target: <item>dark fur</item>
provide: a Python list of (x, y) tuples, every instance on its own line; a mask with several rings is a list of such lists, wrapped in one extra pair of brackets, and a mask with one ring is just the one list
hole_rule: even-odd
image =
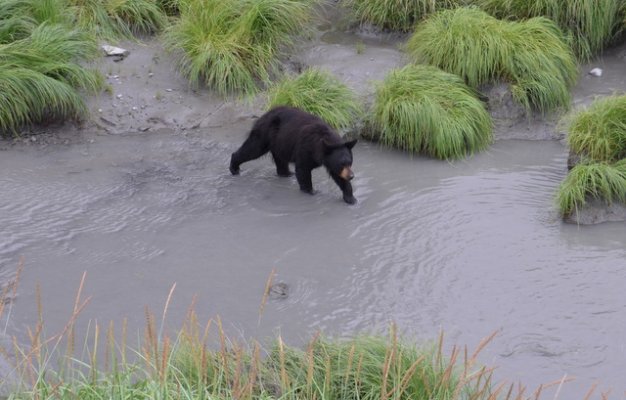
[(314, 194), (311, 176), (312, 170), (323, 165), (342, 191), (344, 201), (349, 204), (356, 203), (350, 181), (353, 177), (351, 167), (353, 159), (351, 149), (356, 144), (356, 140), (346, 142), (326, 123), (318, 117), (295, 108), (281, 106), (273, 109), (261, 116), (254, 124), (247, 139), (237, 151), (232, 154), (230, 166), (230, 170), (233, 175), (239, 174), (239, 168), (241, 164), (260, 157), (269, 151), (272, 155), (279, 176), (290, 176), (289, 163), (295, 163), (296, 177), (301, 190), (307, 193)]

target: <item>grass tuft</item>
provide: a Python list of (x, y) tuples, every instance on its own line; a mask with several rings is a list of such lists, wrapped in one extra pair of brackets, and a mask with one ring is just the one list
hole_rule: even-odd
[(27, 37), (38, 26), (44, 23), (53, 24), (64, 24), (68, 25), (71, 21), (66, 12), (66, 4), (65, 0), (5, 0), (0, 3), (0, 43), (7, 43)]
[(295, 77), (286, 77), (272, 86), (269, 90), (268, 109), (281, 105), (292, 106), (318, 116), (338, 130), (346, 129), (354, 125), (356, 121), (362, 114), (361, 106), (352, 90), (329, 72), (318, 69), (308, 69)]
[(349, 341), (332, 341), (322, 338), (316, 338), (309, 343), (306, 350), (301, 350), (287, 347), (280, 341), (275, 345), (269, 355), (269, 369), (275, 376), (274, 380), (281, 383), (281, 387), (302, 393), (306, 399), (330, 398), (335, 399), (452, 399), (460, 381), (458, 376), (445, 374), (447, 366), (436, 363), (435, 349), (422, 349), (404, 343), (397, 338), (371, 337), (362, 336)]
[(571, 170), (566, 178), (559, 187), (556, 199), (557, 205), (562, 215), (569, 215), (574, 211), (579, 210), (586, 204), (588, 199), (591, 198), (603, 201), (608, 204), (615, 202), (626, 203), (626, 159), (613, 164), (599, 163), (582, 163), (577, 165)]
[(472, 4), (477, 5), (496, 17), (518, 20), (523, 20), (534, 17), (541, 16), (549, 18), (557, 23), (559, 27), (571, 37), (571, 45), (578, 58), (582, 60), (588, 60), (594, 55), (598, 54), (616, 35), (620, 29), (620, 4), (624, 5), (622, 0), (482, 0), (472, 0)]
[(612, 96), (596, 100), (585, 110), (577, 112), (570, 117), (568, 132), (568, 143), (574, 152), (599, 162), (614, 162), (626, 158), (626, 95)]
[(361, 23), (370, 23), (384, 29), (406, 32), (411, 30), (417, 22), (425, 16), (442, 9), (449, 8), (457, 5), (458, 1), (454, 0), (432, 1), (434, 0), (344, 0), (345, 4), (351, 9)]
[[(3, 39), (3, 31), (13, 31), (22, 35), (13, 35), (13, 40), (24, 37), (24, 22), (30, 22), (25, 26), (30, 26), (26, 33), (43, 23), (64, 25), (69, 28), (77, 27), (102, 39), (114, 40), (121, 38), (130, 38), (136, 34), (151, 34), (162, 30), (168, 23), (165, 13), (156, 0), (4, 0), (0, 5), (0, 42), (6, 42), (11, 41)], [(7, 30), (6, 23), (15, 27)]]
[(271, 75), (275, 71), (279, 54), (283, 48), (292, 44), (292, 36), (303, 31), (310, 16), (313, 3), (308, 0), (190, 0), (180, 5), (180, 19), (166, 31), (165, 42), (168, 50), (181, 52), (179, 67), (182, 74), (195, 86), (202, 82), (222, 95), (237, 93), (248, 95), (258, 92), (258, 82), (268, 83)]
[(94, 33), (100, 38), (111, 40), (122, 38), (129, 38), (138, 33), (153, 33), (161, 30), (167, 25), (167, 18), (164, 11), (159, 6), (156, 0), (67, 0), (68, 8), (76, 25), (86, 31)]
[(108, 0), (106, 4), (107, 10), (110, 17), (117, 29), (123, 36), (128, 37), (138, 34), (152, 34), (161, 31), (167, 24), (167, 18), (165, 12), (159, 5), (156, 0)]
[(77, 118), (87, 112), (79, 91), (95, 92), (102, 88), (103, 82), (101, 75), (78, 64), (77, 61), (90, 59), (97, 53), (97, 46), (92, 37), (79, 31), (69, 30), (60, 25), (43, 24), (33, 30), (32, 34), (26, 38), (0, 45), (0, 133), (15, 133), (21, 126), (49, 119), (60, 119)]
[[(143, 400), (206, 399), (279, 400), (362, 399), (407, 400), (411, 399), (454, 400), (468, 399), (481, 400), (511, 400), (524, 398), (525, 388), (519, 385), (516, 394), (513, 386), (493, 385), (491, 369), (478, 365), (478, 356), (495, 335), (483, 339), (474, 351), (454, 346), (449, 355), (444, 355), (443, 333), (434, 345), (416, 346), (398, 336), (396, 326), (392, 325), (388, 336), (361, 336), (348, 340), (330, 340), (316, 335), (304, 349), (288, 346), (279, 336), (271, 349), (265, 350), (256, 342), (241, 344), (226, 335), (219, 317), (201, 326), (194, 310), (195, 299), (187, 311), (182, 328), (175, 338), (171, 339), (165, 327), (167, 311), (175, 286), (171, 288), (160, 321), (146, 307), (144, 336), (139, 335), (136, 349), (127, 343), (129, 335), (126, 319), (118, 330), (111, 322), (105, 330), (96, 321), (88, 323), (86, 332), (76, 333), (77, 320), (92, 298), (83, 296), (85, 272), (75, 297), (73, 311), (61, 331), (50, 336), (46, 332), (40, 289), (36, 289), (38, 319), (35, 327), (29, 328), (25, 344), (14, 337), (7, 350), (0, 342), (0, 358), (12, 354), (7, 360), (15, 367), (13, 377), (20, 378), (12, 388), (8, 381), (0, 381), (0, 387), (10, 400), (33, 399), (114, 399)], [(0, 294), (0, 319), (3, 315), (5, 300), (15, 293), (21, 270), (22, 260), (14, 278)], [(539, 399), (540, 388), (533, 398)]]
[(484, 83), (505, 80), (511, 83), (514, 97), (529, 110), (533, 109), (542, 112), (547, 112), (560, 108), (568, 108), (570, 103), (570, 89), (577, 80), (577, 67), (575, 59), (563, 35), (555, 24), (546, 18), (535, 18), (521, 22), (508, 22), (499, 20), (476, 8), (459, 8), (452, 10), (445, 10), (432, 15), (419, 25), (409, 40), (407, 47), (410, 57), (416, 62), (424, 62), (460, 76), (471, 86), (475, 88)]
[(450, 159), (459, 158), (487, 148), (492, 141), (492, 123), (483, 103), (477, 97), (475, 91), (466, 85), (458, 76), (444, 72), (432, 66), (411, 65), (391, 71), (385, 79), (377, 88), (370, 123), (383, 144), (417, 153), (424, 153), (440, 159)]

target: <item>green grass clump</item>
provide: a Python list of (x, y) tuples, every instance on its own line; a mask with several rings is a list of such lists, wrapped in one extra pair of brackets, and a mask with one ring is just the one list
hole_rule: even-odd
[[(59, 333), (49, 336), (44, 321), (44, 305), (38, 302), (37, 321), (34, 327), (29, 327), (26, 342), (17, 338), (0, 343), (0, 354), (13, 368), (7, 380), (0, 380), (0, 389), (8, 395), (8, 400), (34, 399), (83, 400), (117, 399), (140, 400), (207, 400), (211, 399), (264, 400), (376, 399), (397, 400), (427, 399), (432, 400), (506, 400), (521, 399), (525, 389), (520, 384), (518, 393), (514, 393), (514, 386), (496, 385), (492, 382), (492, 368), (478, 366), (478, 356), (495, 335), (483, 339), (472, 353), (466, 348), (453, 347), (449, 355), (444, 354), (443, 333), (433, 345), (417, 346), (398, 336), (395, 325), (391, 325), (390, 333), (387, 337), (368, 335), (348, 340), (326, 339), (316, 335), (303, 349), (287, 345), (279, 336), (268, 351), (257, 342), (243, 343), (226, 336), (220, 318), (200, 325), (192, 304), (185, 316), (181, 330), (172, 339), (167, 328), (166, 318), (175, 285), (171, 289), (159, 319), (146, 307), (144, 336), (129, 331), (126, 318), (120, 329), (110, 322), (105, 329), (92, 319), (85, 330), (77, 333), (77, 321), (90, 300), (83, 295), (86, 274), (84, 273), (74, 300), (74, 306), (67, 322)], [(14, 278), (0, 295), (0, 319), (6, 309), (10, 315), (10, 307), (4, 307), (6, 298), (14, 298), (23, 264), (21, 260)], [(137, 345), (128, 343), (128, 337), (137, 337)], [(41, 298), (38, 287), (36, 297)]]
[(85, 114), (86, 108), (78, 91), (95, 92), (102, 87), (103, 81), (101, 75), (78, 64), (78, 61), (90, 59), (97, 53), (97, 45), (91, 36), (76, 30), (69, 30), (60, 25), (43, 24), (33, 30), (30, 36), (7, 44), (0, 44), (0, 133), (15, 133), (21, 126), (49, 119), (61, 119), (76, 118)]
[(3, 32), (17, 32), (18, 35), (13, 34), (13, 40), (24, 37), (35, 27), (43, 23), (54, 24), (62, 24), (69, 28), (77, 28), (93, 34), (102, 39), (114, 40), (121, 38), (129, 38), (136, 34), (148, 34), (157, 32), (163, 29), (168, 23), (166, 15), (156, 0), (4, 0), (0, 5), (0, 41), (7, 42), (11, 40), (3, 40)]
[(6, 20), (12, 17), (26, 17), (38, 25), (45, 22), (50, 23), (67, 23), (69, 20), (65, 12), (68, 4), (66, 0), (3, 0), (0, 4), (0, 20)]
[(403, 68), (391, 71), (382, 83), (377, 88), (370, 122), (374, 131), (378, 133), (380, 141), (384, 144), (417, 153), (424, 153), (440, 159), (460, 158), (487, 148), (492, 141), (492, 121), (483, 104), (477, 97), (475, 91), (466, 85), (458, 76), (444, 72), (432, 66), (416, 65), (409, 65)]
[(568, 141), (571, 148), (574, 152), (596, 161), (614, 162), (626, 158), (626, 96), (612, 96), (596, 100), (586, 110), (577, 112), (570, 118), (568, 131)]
[(415, 347), (404, 342), (397, 338), (362, 336), (351, 340), (335, 341), (319, 338), (310, 342), (305, 350), (286, 347), (280, 341), (271, 351), (268, 358), (268, 370), (284, 391), (300, 393), (303, 399), (455, 399), (460, 398), (464, 383), (462, 378), (454, 372), (449, 364), (441, 358), (435, 349)]
[(28, 36), (36, 26), (33, 20), (20, 14), (4, 19), (0, 18), (0, 44), (10, 43), (14, 41)]
[(577, 165), (571, 170), (566, 178), (559, 187), (556, 200), (558, 208), (563, 215), (569, 215), (574, 211), (579, 210), (584, 206), (589, 198), (600, 200), (610, 204), (614, 202), (626, 203), (626, 159), (613, 164), (601, 163), (582, 163)]
[(190, 0), (180, 5), (180, 19), (166, 31), (165, 42), (168, 49), (181, 52), (179, 67), (182, 74), (195, 86), (201, 82), (221, 94), (242, 93), (248, 95), (258, 92), (258, 82), (267, 83), (277, 66), (277, 58), (283, 48), (291, 44), (293, 36), (303, 31), (310, 16), (313, 3), (308, 0)]
[(365, 23), (370, 23), (385, 29), (404, 32), (409, 31), (413, 28), (415, 24), (425, 16), (442, 9), (454, 6), (459, 2), (454, 0), (441, 0), (437, 1), (429, 0), (343, 0), (352, 10), (360, 22)]
[(476, 88), (481, 84), (503, 80), (511, 84), (514, 97), (529, 110), (533, 109), (542, 112), (548, 112), (556, 109), (569, 107), (571, 96), (569, 90), (576, 82), (577, 74), (577, 67), (575, 59), (561, 32), (553, 22), (545, 18), (540, 17), (520, 22), (501, 21), (476, 8), (460, 8), (452, 10), (446, 10), (434, 14), (418, 25), (407, 46), (410, 57), (417, 62), (424, 62), (460, 76), (471, 86)]
[(138, 34), (152, 34), (161, 31), (168, 23), (166, 15), (164, 11), (156, 0), (107, 0), (106, 7), (108, 13), (115, 27), (122, 35), (127, 37)]
[(361, 106), (353, 91), (337, 78), (330, 73), (319, 69), (308, 69), (295, 77), (286, 77), (272, 86), (269, 90), (268, 108), (283, 105), (295, 107), (318, 116), (336, 129), (340, 130), (351, 127), (362, 114)]
[(67, 4), (65, 0), (3, 0), (0, 4), (0, 43), (7, 43), (27, 37), (38, 26), (44, 23), (53, 24), (64, 24), (69, 25), (71, 21), (67, 14), (66, 9)]
[(571, 45), (575, 53), (580, 59), (585, 60), (598, 53), (613, 39), (620, 29), (620, 4), (623, 4), (623, 0), (471, 0), (471, 4), (476, 4), (491, 14), (499, 18), (522, 20), (534, 17), (541, 16), (549, 18), (557, 23), (560, 27), (572, 37)]
[(138, 33), (153, 33), (162, 30), (167, 24), (167, 18), (164, 12), (158, 5), (156, 0), (66, 0), (74, 23), (83, 30), (94, 33), (99, 37), (104, 39), (113, 40), (120, 38), (129, 38)]

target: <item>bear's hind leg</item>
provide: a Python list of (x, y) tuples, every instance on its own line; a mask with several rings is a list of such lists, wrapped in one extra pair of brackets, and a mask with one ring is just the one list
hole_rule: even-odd
[(248, 161), (259, 158), (269, 151), (269, 144), (265, 142), (253, 131), (246, 140), (236, 152), (232, 153), (229, 171), (234, 175), (238, 175), (240, 171), (240, 165)]
[(277, 175), (281, 177), (289, 177), (293, 175), (292, 173), (289, 169), (289, 165), (288, 161), (285, 161), (276, 156), (274, 153), (272, 153), (273, 159), (275, 163), (276, 167)]

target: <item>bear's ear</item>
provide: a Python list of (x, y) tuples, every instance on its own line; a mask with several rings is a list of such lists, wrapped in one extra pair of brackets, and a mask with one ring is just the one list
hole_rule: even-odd
[(347, 142), (345, 142), (345, 146), (349, 149), (352, 149), (357, 142), (357, 139), (352, 140)]
[(329, 143), (326, 139), (322, 139), (323, 150), (325, 155), (327, 155), (331, 153), (336, 147), (337, 149), (337, 146), (338, 145)]

